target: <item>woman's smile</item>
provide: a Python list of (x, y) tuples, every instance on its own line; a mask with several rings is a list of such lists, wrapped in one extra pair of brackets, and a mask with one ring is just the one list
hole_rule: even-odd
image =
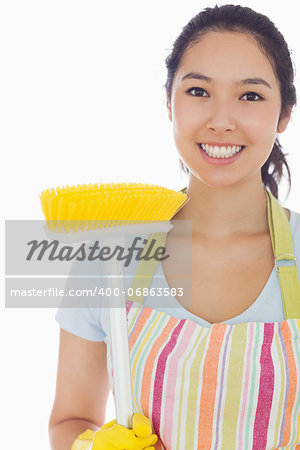
[(210, 164), (215, 165), (221, 166), (230, 164), (235, 162), (239, 157), (242, 153), (245, 147), (240, 146), (236, 147), (235, 146), (231, 147), (220, 147), (214, 146), (214, 147), (202, 144), (198, 144), (199, 150), (200, 150), (200, 154), (205, 161)]
[(227, 145), (221, 144), (223, 145), (209, 144), (198, 144), (198, 145), (202, 151), (203, 150), (209, 157), (216, 159), (222, 159), (226, 158), (227, 159), (232, 157), (235, 155), (239, 154), (245, 147), (246, 146), (231, 144), (233, 145)]

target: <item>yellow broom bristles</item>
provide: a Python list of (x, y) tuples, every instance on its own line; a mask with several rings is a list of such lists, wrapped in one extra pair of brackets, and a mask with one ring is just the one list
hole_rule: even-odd
[(43, 191), (40, 195), (42, 210), (47, 221), (67, 221), (62, 224), (56, 223), (51, 227), (60, 232), (62, 227), (65, 231), (85, 229), (92, 229), (123, 224), (138, 223), (152, 221), (169, 221), (179, 209), (189, 200), (185, 193), (154, 185), (138, 183), (96, 183), (94, 184), (85, 184), (74, 186), (60, 187)]

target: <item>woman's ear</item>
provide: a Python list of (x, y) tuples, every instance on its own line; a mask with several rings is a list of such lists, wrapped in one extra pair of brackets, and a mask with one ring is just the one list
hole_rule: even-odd
[(279, 133), (281, 133), (285, 131), (290, 120), (292, 111), (292, 107), (287, 107), (283, 113), (282, 111), (281, 117), (278, 124), (277, 131)]

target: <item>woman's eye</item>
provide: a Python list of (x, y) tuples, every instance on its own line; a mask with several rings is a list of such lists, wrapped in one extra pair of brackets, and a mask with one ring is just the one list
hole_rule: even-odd
[(263, 98), (258, 94), (254, 92), (248, 92), (244, 94), (241, 98), (243, 99), (243, 97), (247, 97), (246, 99), (249, 101), (254, 101), (263, 100)]
[[(195, 91), (196, 92), (195, 94), (191, 94), (191, 95), (201, 97), (207, 96), (207, 95), (206, 91), (204, 89), (196, 87), (192, 87), (194, 88), (191, 88), (185, 91), (189, 94), (193, 92), (191, 91)], [(206, 95), (204, 95), (205, 93)]]

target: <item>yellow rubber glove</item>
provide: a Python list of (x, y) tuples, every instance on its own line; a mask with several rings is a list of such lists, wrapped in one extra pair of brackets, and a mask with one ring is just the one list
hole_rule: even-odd
[(150, 420), (138, 412), (133, 414), (132, 424), (133, 428), (130, 430), (116, 423), (116, 419), (106, 424), (96, 432), (92, 432), (91, 430), (87, 430), (76, 439), (72, 447), (72, 450), (154, 450), (153, 446), (157, 441), (157, 436), (152, 433), (152, 428)]
[(95, 433), (94, 438), (93, 445), (91, 450), (154, 450), (153, 446), (157, 441), (157, 436), (152, 433), (152, 428), (150, 420), (146, 417), (139, 413), (134, 413), (132, 420), (132, 429), (128, 429), (116, 423), (116, 420), (108, 423)]
[(71, 450), (91, 450), (95, 433), (91, 430), (87, 429), (84, 433), (80, 434), (74, 442)]

